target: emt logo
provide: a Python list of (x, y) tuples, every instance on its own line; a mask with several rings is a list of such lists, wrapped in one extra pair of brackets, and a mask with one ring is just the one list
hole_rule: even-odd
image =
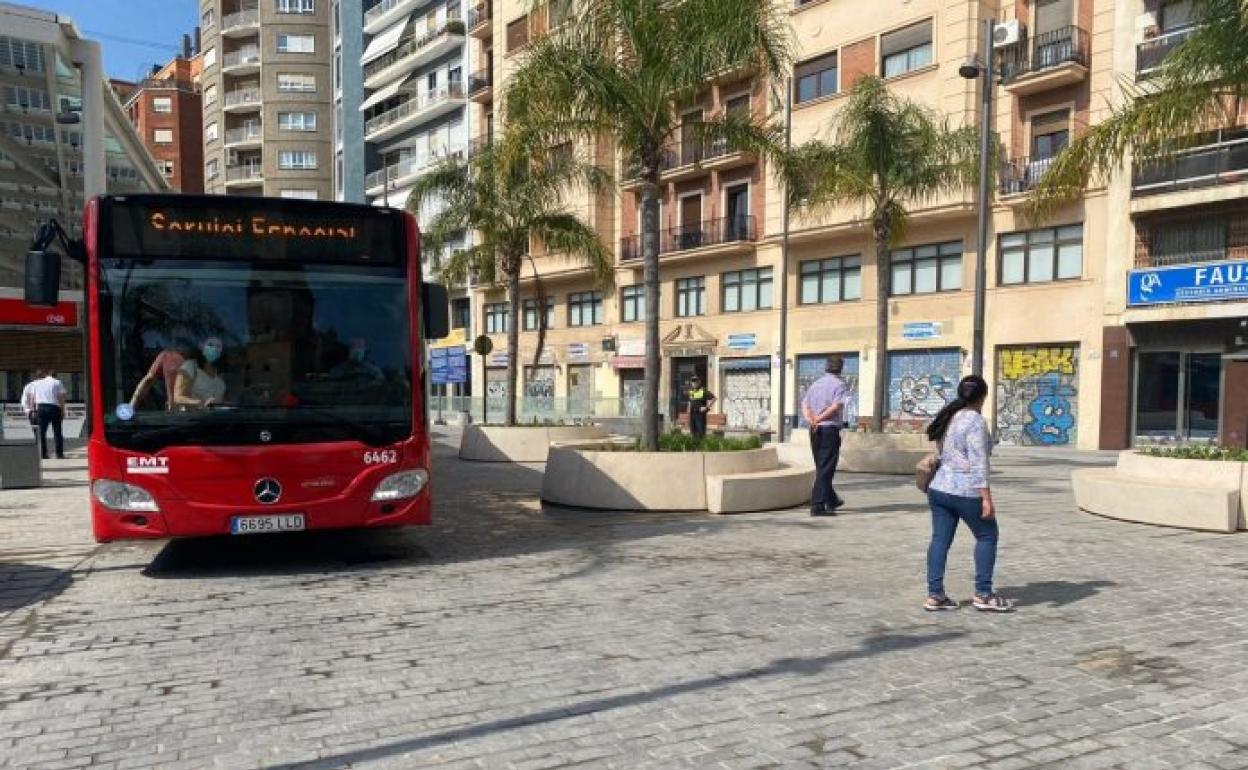
[(126, 462), (126, 472), (130, 474), (165, 475), (169, 474), (169, 457), (127, 457)]

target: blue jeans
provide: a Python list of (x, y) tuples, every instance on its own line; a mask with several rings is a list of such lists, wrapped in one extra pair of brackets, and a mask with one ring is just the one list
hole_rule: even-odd
[(927, 555), (927, 571), (928, 593), (935, 596), (944, 595), (944, 576), (948, 552), (954, 538), (959, 520), (964, 521), (976, 539), (974, 554), (975, 572), (975, 591), (977, 595), (986, 596), (991, 594), (999, 531), (996, 519), (982, 519), (982, 500), (978, 497), (961, 497), (930, 489), (928, 495), (932, 516), (932, 536)]

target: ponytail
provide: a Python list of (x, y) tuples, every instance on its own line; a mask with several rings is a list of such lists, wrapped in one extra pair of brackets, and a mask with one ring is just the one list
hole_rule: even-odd
[(939, 442), (943, 440), (946, 434), (950, 423), (956, 414), (969, 406), (981, 404), (987, 396), (988, 388), (986, 381), (977, 375), (969, 375), (961, 380), (958, 386), (956, 397), (942, 408), (928, 426), (926, 432), (930, 441)]

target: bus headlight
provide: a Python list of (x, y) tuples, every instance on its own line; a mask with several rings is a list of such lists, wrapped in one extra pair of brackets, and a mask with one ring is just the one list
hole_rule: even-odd
[(160, 509), (150, 494), (142, 488), (126, 483), (102, 479), (98, 479), (92, 485), (92, 493), (96, 500), (106, 508), (119, 511), (158, 512)]
[(387, 477), (380, 482), (372, 496), (372, 501), (377, 502), (392, 501), (414, 497), (422, 491), (428, 482), (428, 472), (422, 468), (395, 473)]

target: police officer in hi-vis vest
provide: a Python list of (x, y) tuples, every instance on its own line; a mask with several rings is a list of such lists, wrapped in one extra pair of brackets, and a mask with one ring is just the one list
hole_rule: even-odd
[(700, 439), (705, 438), (707, 427), (707, 415), (711, 406), (716, 400), (716, 396), (708, 390), (703, 387), (699, 378), (693, 377), (690, 381), (690, 387), (687, 393), (689, 423), (691, 432), (694, 437)]

